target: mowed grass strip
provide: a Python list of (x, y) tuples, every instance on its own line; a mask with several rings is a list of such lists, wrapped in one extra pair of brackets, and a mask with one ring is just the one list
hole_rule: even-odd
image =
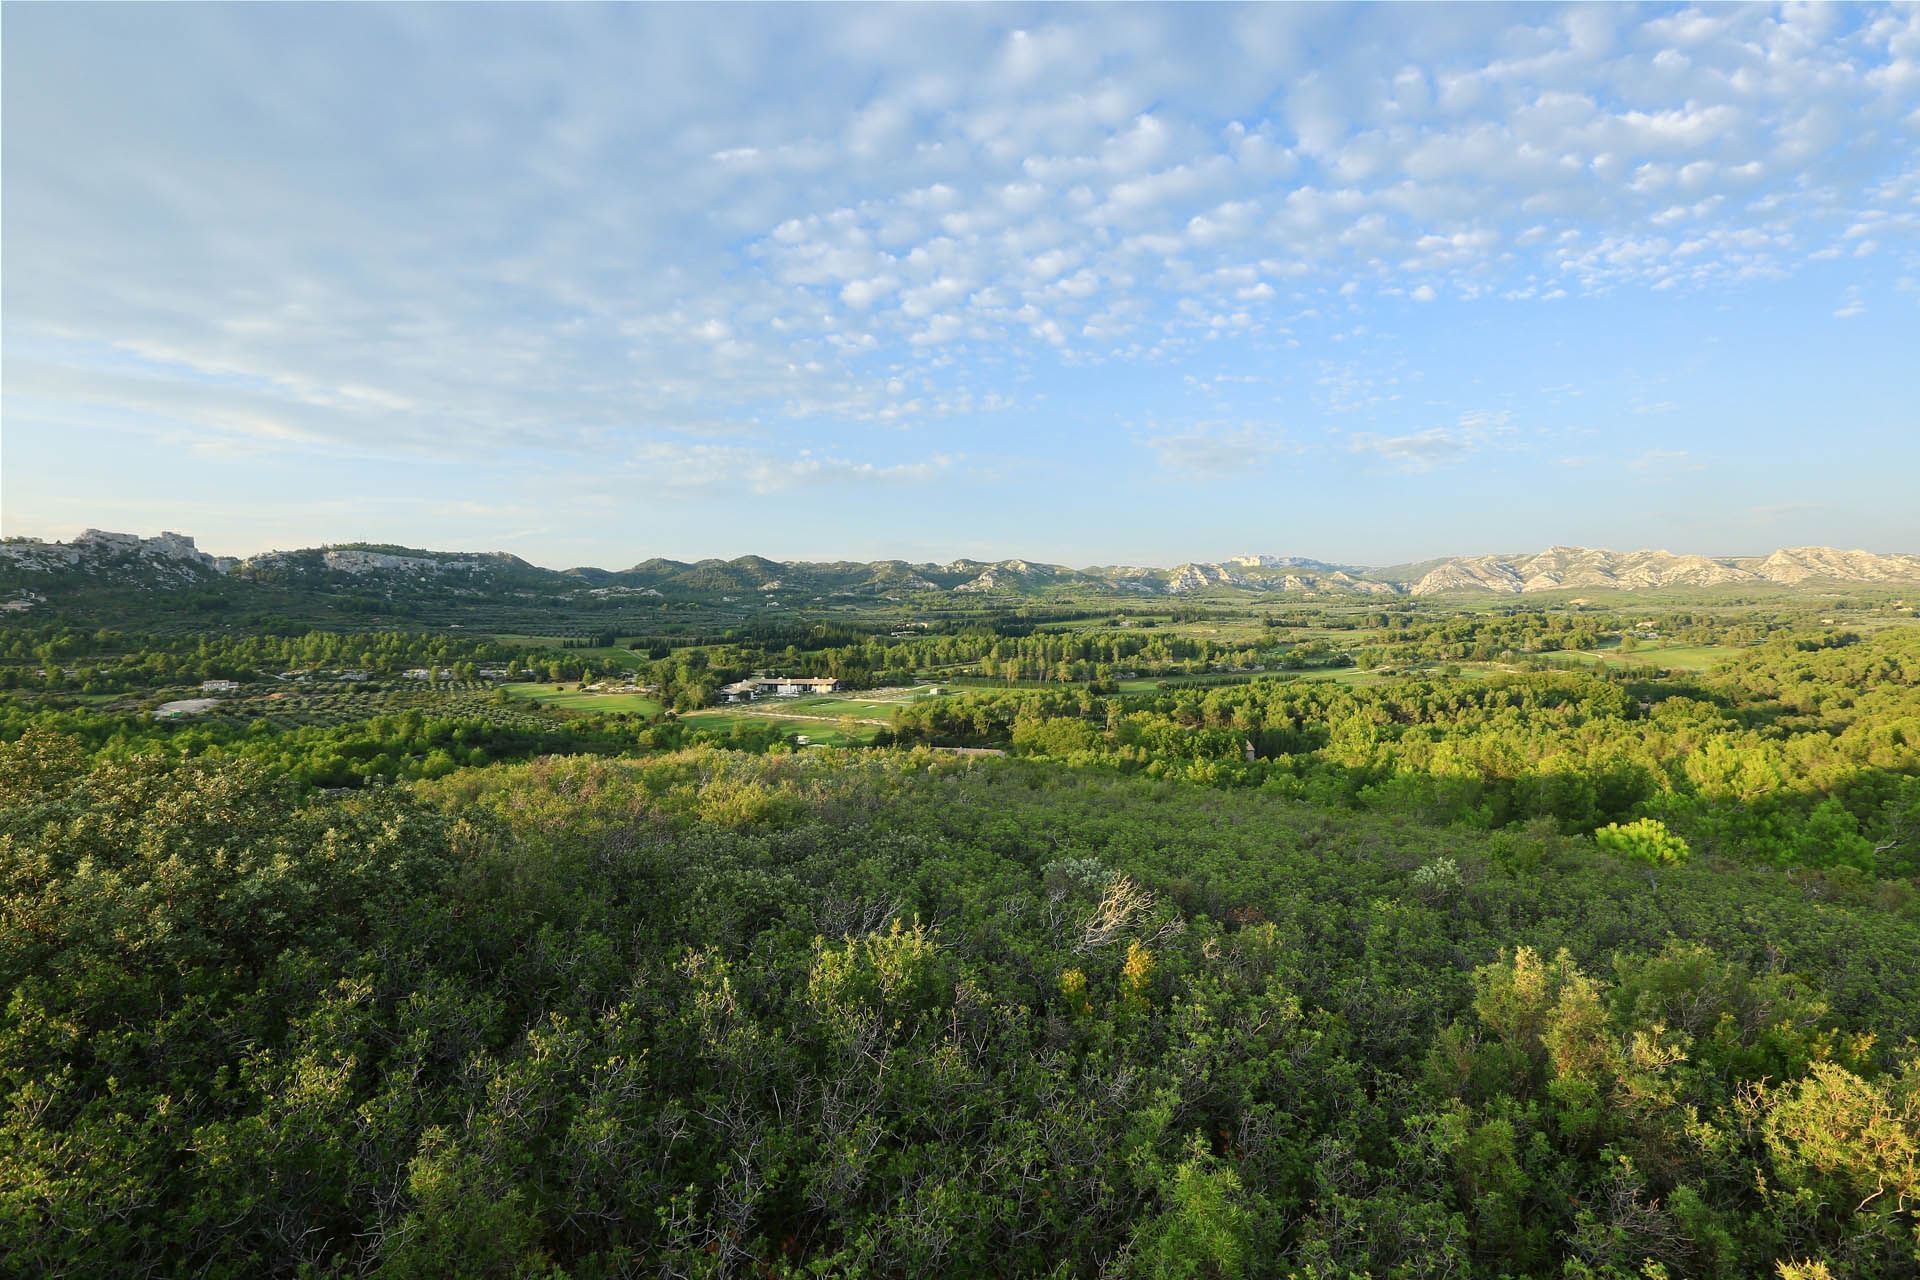
[(825, 716), (851, 715), (856, 717), (889, 720), (897, 706), (902, 705), (910, 699), (876, 700), (822, 696), (824, 697), (778, 698), (759, 699), (753, 705), (766, 711)]
[(748, 712), (710, 710), (684, 713), (680, 719), (690, 727), (706, 730), (727, 731), (738, 725), (773, 726), (787, 734), (804, 736), (812, 743), (839, 746), (852, 746), (869, 744), (881, 730), (881, 726), (869, 725), (842, 726), (832, 720), (787, 718), (774, 714), (757, 714)]

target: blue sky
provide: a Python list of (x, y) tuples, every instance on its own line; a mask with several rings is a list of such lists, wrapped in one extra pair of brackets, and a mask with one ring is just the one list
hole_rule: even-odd
[(8, 535), (175, 528), (229, 554), (353, 539), (516, 552), (540, 563), (624, 565), (650, 555), (905, 558), (1014, 555), (1076, 563), (1171, 563), (1257, 550), (1367, 563), (1568, 543), (1732, 554), (1812, 542), (1920, 552), (1920, 7), (1033, 7), (139, 6), (7, 4), (4, 13), (4, 278), (0, 525)]

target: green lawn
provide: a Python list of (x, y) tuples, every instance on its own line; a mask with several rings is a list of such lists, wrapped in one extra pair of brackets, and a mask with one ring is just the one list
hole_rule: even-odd
[(829, 720), (784, 719), (774, 716), (722, 710), (689, 712), (681, 717), (683, 722), (694, 728), (725, 731), (741, 724), (760, 726), (772, 725), (788, 735), (804, 735), (813, 743), (840, 746), (867, 744), (881, 731), (880, 726), (858, 725), (848, 730)]
[(535, 700), (545, 705), (563, 709), (593, 712), (633, 712), (655, 717), (663, 711), (662, 704), (653, 696), (635, 693), (601, 693), (577, 690), (568, 685), (556, 686), (550, 683), (515, 683), (502, 686), (510, 694)]

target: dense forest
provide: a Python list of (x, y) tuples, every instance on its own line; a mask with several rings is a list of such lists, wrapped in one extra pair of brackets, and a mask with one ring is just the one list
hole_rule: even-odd
[[(0, 1273), (30, 1276), (522, 1277), (932, 1275), (1891, 1279), (1920, 1275), (1920, 628), (1808, 627), (1763, 614), (1627, 616), (1386, 611), (1298, 617), (1000, 616), (905, 629), (788, 622), (674, 638), (277, 630), (193, 637), (37, 626), (0, 634), (0, 1171)], [(765, 669), (839, 673), (857, 691), (807, 711), (704, 709), (719, 679)], [(836, 708), (892, 708), (846, 751), (800, 746)], [(1698, 672), (1637, 663), (1635, 635), (1664, 642), (1720, 646)], [(235, 686), (197, 719), (154, 710), (207, 679)], [(1539, 659), (1601, 648), (1610, 660), (1561, 670)], [(915, 683), (891, 702), (859, 702), (879, 682)]]

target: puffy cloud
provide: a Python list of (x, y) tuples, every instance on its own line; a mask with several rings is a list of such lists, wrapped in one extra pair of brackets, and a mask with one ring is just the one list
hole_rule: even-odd
[(957, 458), (943, 453), (908, 462), (881, 464), (804, 451), (790, 456), (747, 447), (671, 441), (649, 441), (637, 447), (623, 468), (623, 479), (643, 489), (664, 494), (691, 494), (741, 488), (757, 494), (773, 494), (796, 488), (821, 485), (918, 483), (930, 480), (953, 465)]

